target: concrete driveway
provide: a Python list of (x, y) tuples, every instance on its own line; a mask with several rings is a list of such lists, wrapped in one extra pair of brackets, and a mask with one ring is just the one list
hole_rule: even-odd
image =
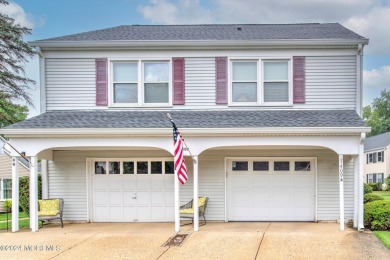
[(331, 223), (235, 222), (228, 223), (210, 223), (201, 227), (199, 232), (192, 232), (190, 225), (182, 227), (181, 234), (189, 234), (181, 246), (166, 247), (162, 246), (169, 238), (175, 235), (173, 223), (110, 223), (66, 224), (63, 229), (57, 224), (47, 225), (34, 234), (28, 230), (23, 230), (17, 233), (0, 233), (0, 255), (2, 259), (315, 259), (390, 259), (390, 253), (371, 232), (358, 232), (347, 227), (343, 233), (338, 230), (338, 224)]

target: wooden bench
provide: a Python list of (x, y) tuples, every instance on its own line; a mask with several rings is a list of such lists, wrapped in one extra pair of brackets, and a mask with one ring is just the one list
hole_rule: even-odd
[(43, 221), (60, 220), (61, 222), (61, 226), (63, 229), (63, 221), (62, 216), (63, 218), (63, 212), (64, 200), (60, 198), (58, 199), (46, 199), (38, 200), (38, 221), (41, 221), (41, 227), (43, 227)]

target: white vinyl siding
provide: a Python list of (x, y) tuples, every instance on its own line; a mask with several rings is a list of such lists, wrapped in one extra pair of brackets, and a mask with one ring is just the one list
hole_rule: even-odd
[(96, 98), (95, 59), (48, 59), (47, 57), (45, 64), (46, 99), (47, 105), (47, 110), (86, 109), (96, 108)]
[(314, 109), (356, 109), (356, 56), (334, 56), (312, 57), (305, 57), (306, 69), (305, 73), (306, 79), (306, 99), (305, 104), (296, 104), (293, 106), (297, 108)]
[(185, 102), (186, 106), (194, 106), (198, 107), (205, 106), (215, 106), (215, 58), (185, 58)]

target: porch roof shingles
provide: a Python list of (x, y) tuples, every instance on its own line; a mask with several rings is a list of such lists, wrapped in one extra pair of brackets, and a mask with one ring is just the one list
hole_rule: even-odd
[(297, 111), (277, 110), (272, 110), (210, 111), (179, 110), (153, 111), (88, 111), (75, 110), (71, 111), (56, 111), (48, 112), (15, 124), (6, 127), (6, 129), (73, 128), (149, 128), (171, 128), (171, 124), (167, 117), (167, 113), (171, 114), (174, 120), (180, 128), (269, 128), (292, 127), (366, 127), (366, 125), (354, 110), (301, 110)]
[(337, 23), (307, 23), (305, 24), (214, 24), (192, 25), (125, 25), (99, 30), (69, 35), (41, 40), (36, 42), (64, 41), (201, 41), (208, 40), (213, 41), (262, 40), (323, 39), (332, 39), (365, 40), (367, 39), (357, 34)]

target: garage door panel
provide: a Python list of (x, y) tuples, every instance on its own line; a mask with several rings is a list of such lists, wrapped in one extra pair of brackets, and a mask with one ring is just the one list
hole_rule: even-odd
[(241, 175), (243, 176), (230, 176), (231, 180), (231, 187), (234, 188), (245, 188), (249, 186), (250, 182), (249, 176)]
[(172, 190), (173, 192), (174, 188), (174, 175), (172, 174), (173, 175), (169, 174), (171, 175), (165, 175), (164, 178), (164, 184), (165, 190)]
[(120, 175), (117, 176), (113, 175), (111, 176), (109, 176), (108, 181), (108, 185), (109, 189), (121, 189), (122, 183), (122, 179)]
[(122, 211), (122, 207), (121, 205), (115, 206), (110, 205), (109, 210), (110, 221), (122, 221), (122, 215), (123, 217)]
[(277, 188), (283, 189), (284, 188), (290, 188), (292, 184), (292, 177), (289, 175), (275, 175), (271, 177), (272, 187)]
[(106, 206), (96, 206), (95, 204), (94, 210), (95, 220), (98, 221), (107, 221), (108, 219), (108, 207)]
[(107, 205), (108, 203), (108, 194), (109, 194), (107, 190), (95, 190), (94, 197), (94, 204), (97, 205)]
[(314, 203), (314, 195), (313, 197), (314, 191), (312, 190), (298, 190), (300, 191), (295, 191), (293, 197), (293, 201), (294, 205), (298, 205), (302, 204), (306, 205), (310, 205)]
[(174, 219), (174, 206), (165, 206), (165, 212), (166, 220), (171, 221), (175, 220)]
[(136, 181), (137, 189), (140, 190), (149, 190), (150, 188), (150, 179), (149, 175), (143, 175), (145, 176), (139, 175), (137, 175), (137, 183)]
[(253, 217), (257, 218), (259, 220), (265, 220), (270, 219), (271, 215), (271, 209), (268, 205), (266, 206), (254, 206), (253, 209)]
[(96, 175), (95, 177), (94, 175), (93, 185), (95, 189), (106, 189), (108, 186), (108, 180), (107, 176)]
[(271, 180), (271, 176), (267, 175), (258, 175), (256, 176), (252, 176), (252, 180), (251, 181), (252, 187), (257, 188), (269, 188), (270, 186)]
[(251, 193), (249, 190), (237, 189), (233, 189), (231, 192), (231, 201), (233, 205), (238, 205), (242, 204), (243, 205), (247, 204), (251, 197)]
[(174, 192), (172, 191), (168, 191), (170, 192), (165, 192), (165, 196), (164, 197), (165, 201), (165, 205), (168, 206), (173, 206), (174, 204)]
[(291, 190), (274, 190), (272, 193), (272, 198), (273, 204), (279, 205), (288, 204), (291, 202), (293, 194), (293, 191)]
[(266, 201), (267, 205), (271, 199), (272, 190), (268, 189), (254, 189), (252, 192), (253, 196), (252, 197), (253, 202), (255, 205), (259, 205), (258, 203), (264, 204)]
[(145, 192), (141, 191), (143, 192), (138, 191), (137, 194), (137, 204), (140, 205), (149, 205), (151, 200), (150, 197), (150, 192)]
[(162, 190), (164, 186), (164, 179), (162, 175), (161, 176), (157, 175), (153, 176), (151, 176), (150, 182), (150, 186), (152, 190), (157, 189)]
[(312, 220), (312, 210), (311, 212), (310, 208), (302, 206), (303, 207), (297, 206), (296, 205), (293, 209), (294, 217), (295, 215), (296, 219), (305, 220)]
[(112, 206), (118, 205), (122, 205), (122, 193), (119, 189), (119, 191), (110, 191), (109, 194), (109, 204)]
[(125, 221), (134, 222), (137, 217), (137, 208), (134, 206), (124, 206), (123, 209), (123, 220)]
[(151, 207), (149, 206), (137, 206), (137, 211), (138, 217), (137, 221), (147, 221), (151, 220)]
[(124, 191), (123, 194), (123, 205), (136, 205), (137, 201), (137, 200), (133, 198), (136, 198), (136, 192), (134, 191)]
[(252, 211), (251, 207), (240, 206), (236, 206), (234, 211), (230, 212), (230, 217), (232, 217), (234, 219), (239, 218), (243, 220), (249, 220), (251, 215), (252, 215), (251, 211)]
[(290, 215), (292, 211), (292, 207), (290, 206), (277, 206), (273, 205), (272, 208), (272, 217), (276, 220), (280, 220), (291, 219), (291, 215)]
[(152, 206), (151, 208), (151, 212), (152, 220), (156, 221), (160, 220), (165, 219), (165, 208), (160, 206), (161, 207), (156, 207)]
[(135, 176), (131, 176), (130, 174), (130, 176), (124, 175), (122, 179), (122, 184), (123, 190), (136, 190), (136, 178)]
[(304, 175), (306, 176), (301, 176), (297, 174), (296, 174), (293, 179), (293, 186), (297, 188), (312, 188), (313, 186), (314, 180), (314, 176), (310, 176)]
[(164, 193), (160, 191), (161, 192), (156, 191), (158, 192), (151, 192), (151, 205), (164, 205)]

